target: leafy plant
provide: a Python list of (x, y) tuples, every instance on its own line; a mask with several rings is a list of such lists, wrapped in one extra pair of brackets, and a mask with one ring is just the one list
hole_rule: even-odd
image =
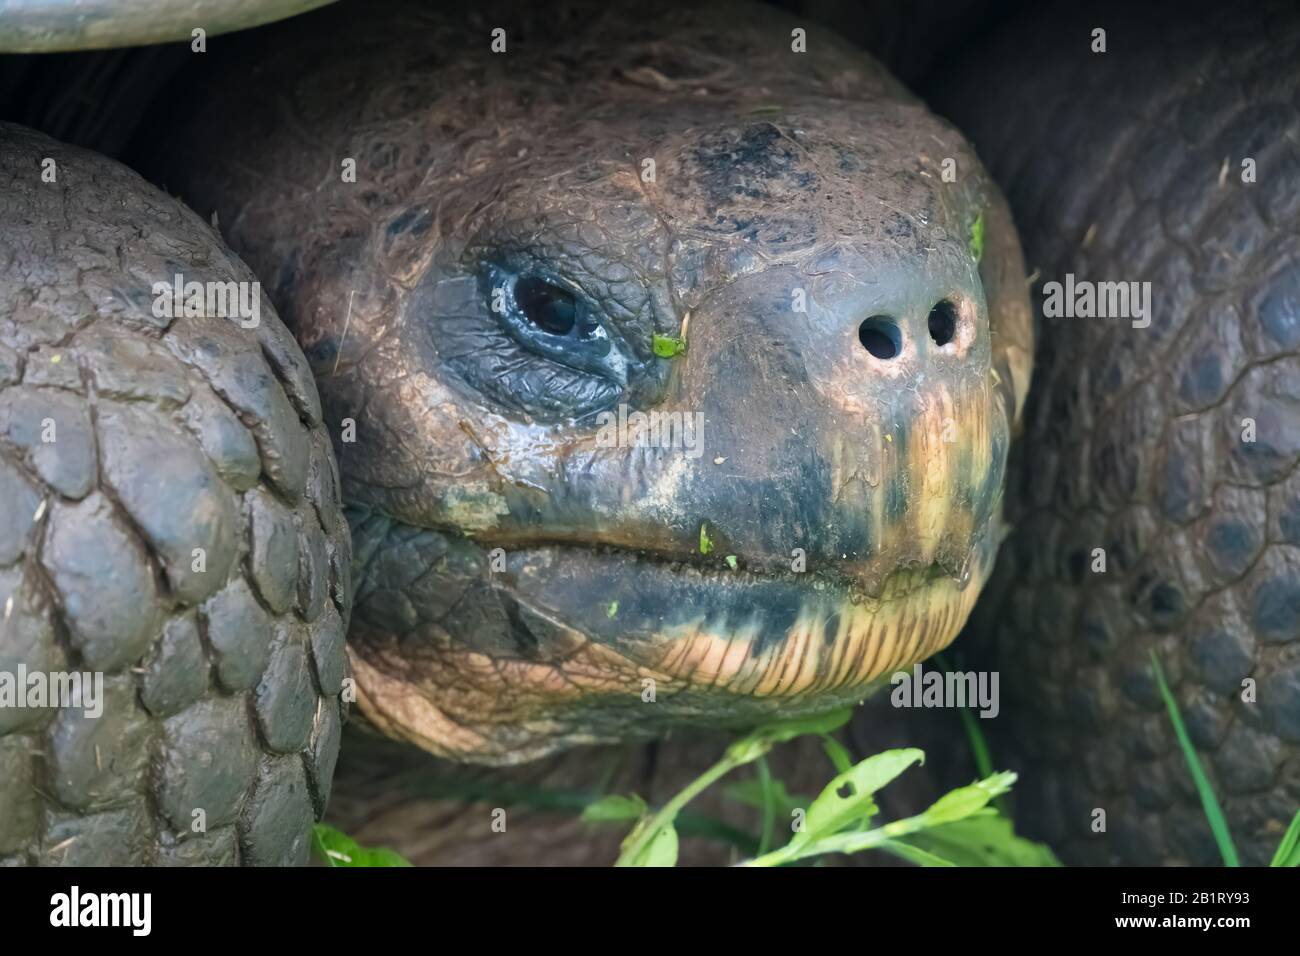
[[(732, 770), (762, 758), (775, 744), (809, 732), (827, 732), (847, 722), (850, 711), (842, 710), (826, 715), (776, 724), (757, 730), (729, 746), (721, 759), (692, 782), (657, 811), (645, 811), (624, 841), (616, 866), (631, 866), (676, 865), (678, 842), (675, 821), (678, 814), (687, 803)], [(610, 797), (600, 803), (609, 803)]]
[[(945, 795), (920, 814), (887, 823), (875, 822), (880, 811), (873, 796), (911, 767), (924, 761), (923, 751), (914, 748), (889, 750), (855, 763), (830, 733), (848, 721), (851, 711), (841, 710), (827, 715), (777, 723), (756, 730), (728, 747), (722, 758), (656, 811), (638, 797), (608, 796), (589, 807), (583, 818), (637, 820), (621, 847), (616, 866), (675, 866), (678, 853), (677, 817), (686, 804), (731, 771), (751, 763), (757, 766), (756, 778), (728, 788), (728, 794), (763, 810), (763, 832), (757, 853), (742, 866), (777, 866), (804, 861), (827, 854), (879, 849), (924, 866), (981, 865), (1058, 865), (1048, 849), (1016, 836), (1009, 822), (988, 806), (992, 799), (1009, 791), (1016, 775), (1010, 772), (994, 773)], [(790, 796), (782, 782), (771, 777), (764, 758), (775, 745), (808, 734), (820, 735), (837, 774), (811, 802)], [(778, 815), (792, 817), (792, 835), (784, 845), (770, 850)]]

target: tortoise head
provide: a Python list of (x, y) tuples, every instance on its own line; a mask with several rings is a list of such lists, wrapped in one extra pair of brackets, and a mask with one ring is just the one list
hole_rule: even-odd
[[(224, 95), (194, 114), (205, 161), (167, 180), (203, 211), (216, 208), (234, 246), (251, 262), (312, 362), (334, 436), (354, 533), (356, 609), (349, 635), (363, 713), (382, 729), (444, 755), (498, 762), (529, 758), (577, 742), (650, 734), (679, 722), (739, 723), (855, 702), (874, 681), (947, 645), (966, 619), (997, 551), (1006, 448), (1028, 381), (1031, 330), (1021, 257), (1005, 206), (965, 142), (863, 55), (816, 33), (797, 54), (787, 18), (751, 7), (671, 12), (654, 24), (601, 4), (541, 21), (486, 17), (480, 32), (417, 10), (341, 24), (330, 12), (295, 21), (293, 39), (251, 50), (265, 95)], [(491, 27), (501, 23), (506, 52), (493, 53)]]

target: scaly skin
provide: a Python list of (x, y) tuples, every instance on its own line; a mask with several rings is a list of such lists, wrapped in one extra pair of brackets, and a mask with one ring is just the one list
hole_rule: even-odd
[[(970, 134), (1009, 196), (1039, 287), (1068, 273), (1091, 280), (1151, 281), (1154, 312), (1149, 329), (1114, 319), (1043, 319), (1024, 441), (1013, 454), (1007, 511), (1015, 528), (974, 628), (993, 638), (1009, 701), (1003, 712), (1026, 758), (1018, 811), (1075, 862), (1216, 863), (1219, 857), (1153, 678), (1148, 654), (1158, 653), (1245, 863), (1266, 863), (1300, 801), (1300, 366), (1300, 19), (1293, 5), (1208, 6), (1203, 11), (1179, 3), (1138, 15), (1114, 9), (1042, 12), (969, 59), (934, 102)], [(1089, 53), (1092, 28), (1107, 28), (1108, 53)], [(1257, 182), (1242, 183), (1242, 158), (1257, 163)], [(1092, 572), (1094, 548), (1105, 548), (1105, 573)], [(1097, 808), (1106, 810), (1106, 832), (1091, 829)], [(1246, 418), (1255, 420), (1255, 442), (1242, 441)], [(1242, 700), (1247, 678), (1254, 684), (1254, 702)]]
[[(358, 556), (357, 615), (349, 638), (365, 716), (384, 731), (455, 759), (497, 763), (525, 761), (576, 743), (651, 735), (679, 723), (739, 723), (859, 700), (873, 681), (948, 644), (966, 619), (998, 547), (1004, 455), (1027, 386), (1031, 337), (1020, 255), (1004, 204), (965, 143), (869, 59), (814, 28), (808, 55), (790, 52), (792, 21), (761, 7), (665, 10), (648, 19), (639, 5), (572, 3), (537, 14), (485, 7), (470, 21), (405, 5), (338, 7), (255, 34), (243, 49), (206, 56), (208, 99), (185, 104), (193, 124), (163, 152), (146, 136), (137, 155), (202, 213), (217, 212), (228, 239), (262, 277), (312, 363), (339, 457)], [(567, 291), (598, 320), (613, 350), (546, 338), (508, 298), (494, 315), (492, 296), (530, 275)], [(619, 406), (703, 416), (701, 453), (599, 445), (596, 414)], [(877, 358), (858, 341), (861, 322), (886, 315), (902, 346), (894, 358)], [(926, 321), (938, 302), (951, 303), (956, 324), (948, 345), (933, 343)], [(670, 360), (653, 354), (653, 335), (685, 339), (687, 353)], [(969, 236), (982, 216), (985, 258), (977, 264)], [(490, 30), (506, 28), (507, 53), (492, 54)], [(955, 160), (956, 182), (942, 181), (943, 159)], [(806, 554), (807, 572), (792, 569), (792, 550)], [(700, 553), (702, 525), (714, 550)]]
[(310, 822), (324, 812), (342, 731), (350, 552), (336, 472), (314, 385), (302, 354), (265, 300), (256, 331), (225, 318), (159, 317), (154, 313), (154, 282), (254, 280), (205, 222), (119, 164), (10, 124), (0, 124), (0, 614), (0, 679), (74, 671), (102, 674), (101, 714), (77, 706), (31, 708), (28, 697), (0, 699), (0, 863), (89, 865), (305, 862)]

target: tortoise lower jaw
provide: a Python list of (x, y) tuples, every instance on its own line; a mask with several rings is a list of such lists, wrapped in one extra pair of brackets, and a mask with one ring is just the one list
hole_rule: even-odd
[(675, 690), (704, 690), (731, 698), (810, 698), (825, 694), (852, 695), (881, 676), (933, 654), (948, 644), (962, 626), (988, 573), (992, 554), (973, 553), (965, 574), (951, 574), (934, 565), (918, 570), (897, 569), (886, 576), (877, 596), (867, 596), (852, 580), (837, 573), (754, 573), (726, 567), (701, 567), (625, 551), (550, 546), (514, 553), (499, 585), (525, 617), (529, 615), (617, 653), (641, 671), (653, 672), (665, 693)]
[(963, 626), (990, 568), (996, 544), (975, 548), (964, 579), (928, 570), (892, 574), (879, 598), (862, 597), (844, 582), (809, 573), (772, 576), (684, 566), (629, 552), (551, 545), (510, 552), (504, 569), (491, 576), (492, 592), (510, 622), (511, 646), (461, 639), (436, 625), (402, 636), (355, 624), (352, 649), (363, 714), (389, 735), (407, 739), (440, 756), (487, 763), (520, 763), (575, 744), (654, 736), (675, 725), (737, 725), (829, 709), (860, 700), (884, 677), (944, 648)]

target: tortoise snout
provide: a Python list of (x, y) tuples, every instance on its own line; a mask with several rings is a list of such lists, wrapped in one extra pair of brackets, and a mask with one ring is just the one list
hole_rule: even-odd
[(916, 316), (899, 317), (889, 314), (874, 314), (862, 320), (857, 329), (858, 341), (871, 357), (880, 361), (889, 361), (899, 358), (912, 343), (917, 350), (942, 349), (946, 347), (953, 351), (961, 350), (972, 341), (976, 334), (979, 316), (978, 307), (969, 296), (954, 291), (932, 305), (922, 321)]
[(905, 563), (958, 565), (993, 513), (1001, 481), (1007, 426), (994, 399), (986, 305), (974, 269), (954, 275), (900, 265), (861, 280), (842, 273), (815, 277), (772, 271), (739, 280), (703, 306), (692, 318), (690, 346), (679, 371), (679, 395), (704, 414), (705, 461), (676, 484), (675, 500), (692, 517), (726, 532), (729, 546), (741, 554), (787, 559), (794, 548), (867, 579)]

